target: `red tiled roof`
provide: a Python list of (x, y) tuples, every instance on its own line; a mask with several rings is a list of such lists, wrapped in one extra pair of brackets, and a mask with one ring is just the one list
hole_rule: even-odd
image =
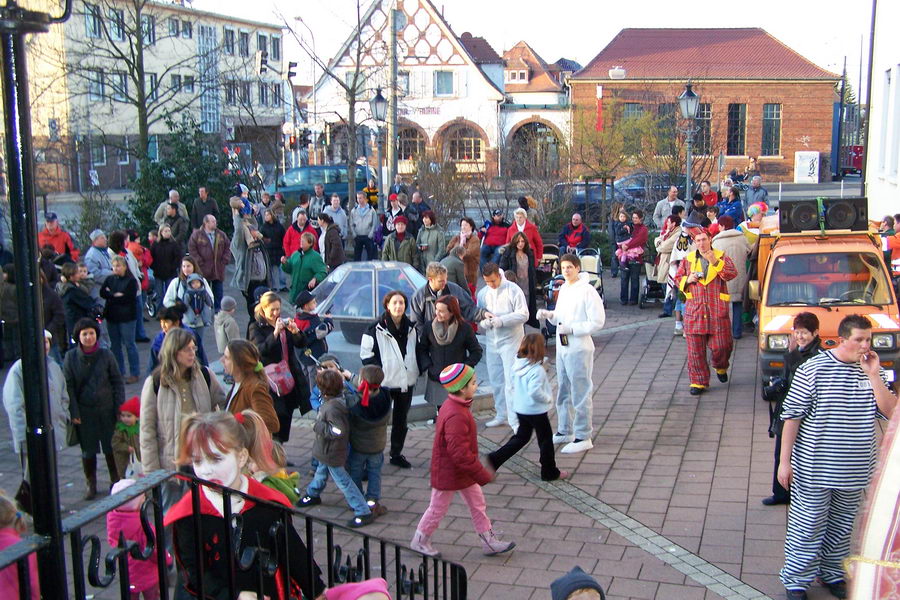
[(551, 74), (551, 70), (545, 61), (524, 41), (521, 41), (504, 53), (503, 57), (508, 67), (519, 69), (521, 65), (527, 66), (529, 73), (528, 82), (523, 84), (507, 81), (505, 85), (505, 91), (514, 93), (527, 92), (556, 92), (561, 91), (561, 87)]
[(468, 32), (464, 32), (459, 38), (460, 41), (477, 65), (478, 64), (503, 63), (502, 59), (497, 53), (483, 37), (476, 37)]
[(819, 67), (784, 44), (761, 28), (698, 29), (625, 28), (584, 68), (575, 74), (574, 79), (608, 79), (608, 70), (620, 65), (626, 69), (626, 79), (769, 79), (836, 80), (839, 76)]

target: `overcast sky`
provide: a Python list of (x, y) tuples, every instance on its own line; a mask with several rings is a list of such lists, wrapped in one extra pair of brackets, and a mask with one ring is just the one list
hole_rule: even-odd
[[(625, 2), (606, 0), (519, 0), (512, 2), (501, 0), (435, 0), (433, 4), (443, 15), (458, 36), (467, 31), (486, 38), (499, 54), (521, 40), (526, 40), (548, 63), (564, 56), (585, 65), (624, 27), (760, 27), (823, 68), (840, 74), (845, 55), (850, 83), (858, 88), (861, 39), (863, 43), (863, 61), (867, 61), (871, 3), (867, 0), (853, 2), (830, 0), (675, 0), (629, 0)], [(265, 21), (283, 22), (278, 15), (283, 13), (290, 21), (299, 14), (314, 33), (317, 53), (324, 58), (332, 57), (355, 24), (356, 0), (194, 0), (197, 8)], [(301, 83), (309, 83), (309, 60), (304, 58), (299, 49), (286, 40), (286, 56), (300, 63)], [(309, 35), (304, 27), (296, 27), (301, 37)], [(363, 13), (370, 2), (362, 0)]]

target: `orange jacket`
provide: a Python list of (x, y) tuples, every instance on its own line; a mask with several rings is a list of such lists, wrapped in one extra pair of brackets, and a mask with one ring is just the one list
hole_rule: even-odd
[(891, 264), (889, 266), (894, 276), (900, 276), (900, 232), (891, 236), (886, 236), (882, 237), (882, 250), (886, 252), (890, 251)]
[(38, 232), (38, 250), (46, 245), (52, 245), (57, 254), (69, 254), (72, 260), (77, 262), (79, 257), (79, 252), (72, 239), (69, 233), (58, 227), (55, 233), (51, 233), (45, 226), (42, 230)]

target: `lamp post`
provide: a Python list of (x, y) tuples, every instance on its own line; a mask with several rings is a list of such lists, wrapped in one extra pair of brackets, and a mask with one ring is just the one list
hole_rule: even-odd
[(388, 101), (382, 94), (381, 88), (377, 88), (376, 94), (370, 101), (370, 107), (371, 113), (378, 125), (377, 146), (377, 162), (378, 166), (377, 173), (377, 180), (378, 190), (382, 205), (384, 204), (384, 195), (382, 175), (383, 170), (382, 165), (382, 160), (384, 141), (384, 126), (386, 118), (388, 106)]
[(685, 201), (688, 201), (692, 192), (692, 144), (694, 140), (694, 135), (696, 131), (694, 124), (698, 112), (700, 97), (692, 89), (692, 83), (687, 83), (683, 92), (678, 98), (679, 107), (682, 115), (688, 122), (686, 129), (684, 131), (686, 138), (686, 178)]

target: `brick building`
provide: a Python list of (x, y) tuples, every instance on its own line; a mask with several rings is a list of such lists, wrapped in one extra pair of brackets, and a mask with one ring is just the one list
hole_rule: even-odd
[[(695, 92), (701, 96), (694, 153), (699, 158), (698, 169), (706, 169), (702, 176), (716, 177), (715, 157), (725, 154), (724, 175), (735, 168), (742, 172), (750, 157), (757, 157), (765, 181), (794, 181), (795, 152), (820, 152), (819, 179), (829, 176), (833, 106), (836, 99), (834, 86), (840, 77), (817, 66), (760, 28), (722, 29), (670, 29), (630, 28), (623, 30), (585, 67), (568, 79), (575, 113), (590, 118), (598, 109), (598, 87), (602, 88), (602, 107), (607, 109), (616, 102), (622, 119), (651, 113), (674, 132), (679, 119), (677, 99), (687, 81), (693, 82)], [(573, 130), (576, 145), (584, 128)]]

